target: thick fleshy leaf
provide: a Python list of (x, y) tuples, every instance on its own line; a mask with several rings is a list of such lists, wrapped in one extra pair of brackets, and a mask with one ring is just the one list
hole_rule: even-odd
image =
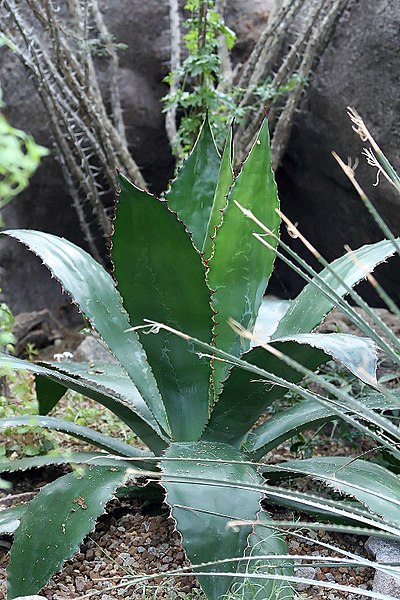
[[(280, 559), (275, 560), (262, 558), (258, 561), (254, 560), (257, 556), (284, 555), (288, 553), (287, 544), (277, 530), (270, 527), (270, 516), (263, 510), (257, 517), (257, 525), (253, 525), (253, 531), (249, 538), (249, 546), (246, 550), (246, 556), (253, 558), (241, 566), (240, 570), (253, 575), (266, 573), (271, 575), (271, 566), (278, 565), (273, 571), (281, 577), (293, 576), (293, 561)], [(232, 589), (240, 600), (291, 600), (293, 596), (293, 588), (287, 581), (270, 579), (260, 580), (255, 578), (239, 579)]]
[[(211, 320), (210, 293), (205, 281), (205, 267), (188, 234), (174, 213), (170, 211), (166, 203), (138, 189), (126, 179), (120, 177), (121, 191), (116, 214), (112, 254), (118, 286), (133, 325), (143, 325), (143, 319), (151, 319), (179, 329), (208, 342), (211, 337)], [(162, 329), (157, 335), (139, 334), (162, 395), (174, 440), (194, 440), (200, 437), (208, 417), (210, 367), (209, 361), (199, 360), (196, 354), (188, 351), (186, 342)]]
[[(208, 283), (213, 292), (212, 302), (215, 312), (215, 346), (236, 356), (240, 356), (249, 346), (249, 342), (244, 340), (233, 330), (228, 321), (231, 317), (248, 330), (253, 330), (266, 286), (272, 271), (274, 259), (274, 252), (268, 250), (252, 235), (254, 231), (261, 231), (253, 222), (245, 217), (234, 201), (238, 201), (244, 208), (252, 210), (256, 217), (277, 234), (279, 226), (279, 217), (275, 210), (279, 205), (275, 181), (271, 166), (269, 142), (268, 122), (264, 121), (253, 147), (243, 167), (230, 192), (228, 204), (223, 216), (223, 221), (217, 232), (214, 242), (214, 252), (209, 264)], [(215, 385), (217, 394), (228, 367), (223, 363), (215, 362)], [(276, 242), (272, 237), (267, 240), (273, 247)]]
[(8, 459), (0, 459), (0, 473), (22, 471), (35, 468), (52, 465), (77, 464), (85, 464), (88, 466), (113, 466), (137, 469), (142, 466), (142, 462), (131, 462), (105, 455), (100, 452), (95, 453), (85, 452), (69, 452), (67, 451), (61, 454), (49, 454), (12, 460)]
[(202, 248), (203, 258), (207, 262), (210, 258), (213, 251), (213, 242), (218, 228), (222, 220), (222, 213), (227, 203), (227, 198), (234, 179), (232, 167), (233, 157), (232, 134), (232, 128), (230, 128), (228, 137), (226, 141), (225, 146), (220, 165), (219, 173), (211, 210), (206, 233)]
[(19, 230), (1, 232), (20, 241), (40, 257), (77, 304), (80, 310), (99, 334), (133, 381), (163, 430), (168, 433), (169, 429), (163, 404), (144, 351), (134, 331), (128, 331), (130, 325), (119, 294), (110, 275), (85, 251), (68, 241), (53, 235), (36, 231)]
[[(347, 500), (342, 498), (339, 500), (333, 500), (317, 495), (311, 494), (309, 490), (305, 493), (285, 487), (280, 487), (276, 485), (269, 485), (265, 484), (265, 492), (268, 502), (278, 506), (282, 506), (296, 512), (306, 513), (312, 515), (318, 519), (341, 525), (360, 527), (361, 525), (376, 528), (376, 534), (379, 535), (378, 531), (383, 531), (395, 536), (397, 540), (400, 534), (400, 527), (372, 513), (353, 500)], [(275, 480), (282, 479), (289, 476), (287, 473), (274, 471), (272, 469), (266, 473), (268, 478)]]
[[(273, 334), (272, 339), (280, 338), (299, 333), (308, 333), (318, 326), (326, 315), (334, 308), (335, 304), (310, 282), (304, 288), (300, 294), (292, 301), (287, 312), (282, 318), (277, 328)], [(378, 265), (394, 254), (395, 249), (391, 241), (385, 240), (372, 244), (363, 246), (351, 254), (347, 254), (332, 262), (331, 267), (348, 287), (353, 287)], [(325, 283), (330, 285), (339, 296), (344, 297), (347, 292), (345, 288), (328, 269), (324, 269), (319, 275)]]
[(38, 415), (28, 415), (30, 416), (4, 418), (0, 419), (0, 429), (12, 428), (22, 426), (42, 427), (46, 429), (59, 431), (96, 446), (108, 452), (126, 457), (143, 457), (148, 456), (143, 451), (86, 427), (75, 424), (71, 422), (55, 418)]
[(20, 519), (26, 510), (28, 504), (24, 504), (0, 511), (0, 535), (9, 534), (13, 534), (18, 527), (20, 523)]
[(311, 459), (289, 461), (282, 464), (265, 468), (266, 474), (273, 473), (299, 476), (305, 474), (322, 481), (335, 490), (354, 497), (366, 506), (372, 512), (382, 516), (390, 523), (400, 524), (400, 478), (381, 466), (367, 461), (345, 457), (320, 457)]
[(38, 411), (40, 415), (47, 415), (58, 403), (64, 395), (68, 388), (68, 386), (62, 384), (57, 381), (41, 375), (36, 375), (35, 380), (36, 397), (38, 405)]
[(279, 322), (287, 311), (291, 302), (290, 300), (282, 300), (267, 296), (263, 299), (257, 318), (254, 333), (255, 338), (263, 342), (267, 342), (270, 338), (270, 337), (277, 328)]
[(307, 345), (321, 350), (326, 354), (338, 361), (363, 382), (373, 387), (378, 385), (376, 377), (377, 361), (377, 353), (375, 344), (371, 339), (348, 334), (333, 333), (327, 334), (309, 333), (311, 334), (299, 334), (275, 340), (273, 346), (279, 342), (286, 343), (291, 341), (303, 345)]
[[(221, 439), (228, 443), (239, 444), (243, 437), (265, 410), (273, 402), (284, 395), (285, 389), (277, 386), (267, 385), (264, 379), (255, 377), (251, 373), (234, 367), (226, 381), (220, 398), (215, 406), (203, 437), (207, 439)], [(274, 341), (271, 346), (313, 371), (331, 356), (338, 360), (358, 377), (370, 385), (377, 385), (376, 376), (376, 367), (377, 359), (375, 345), (369, 339), (345, 334), (301, 334)], [(279, 359), (260, 347), (256, 347), (243, 357), (246, 361), (287, 380), (293, 382), (301, 381), (302, 375)]]
[[(249, 433), (243, 446), (245, 450), (251, 454), (252, 460), (258, 461), (268, 452), (286, 440), (305, 430), (313, 429), (325, 422), (338, 419), (338, 415), (332, 412), (328, 406), (324, 406), (316, 401), (307, 400), (300, 402), (286, 410), (277, 412), (256, 428)], [(358, 401), (369, 408), (379, 410), (394, 410), (400, 408), (400, 394), (395, 395), (393, 399), (387, 398), (378, 393), (372, 393), (367, 397), (358, 398)]]
[[(177, 523), (177, 527), (183, 538), (183, 544), (187, 554), (193, 565), (228, 558), (239, 558), (243, 556), (251, 530), (249, 526), (234, 528), (227, 528), (227, 523), (233, 519), (255, 520), (260, 508), (261, 493), (259, 489), (250, 489), (245, 486), (261, 486), (263, 481), (253, 466), (243, 463), (243, 455), (235, 449), (225, 444), (202, 442), (172, 444), (161, 463), (163, 474), (161, 482), (167, 491), (167, 501), (172, 508), (172, 514)], [(225, 594), (232, 582), (232, 578), (226, 577), (199, 576), (199, 580), (206, 595), (210, 600), (217, 600)], [(214, 572), (237, 572), (238, 562), (216, 565), (206, 568)]]
[[(44, 366), (73, 378), (77, 383), (82, 385), (84, 395), (97, 401), (109, 409), (128, 425), (149, 447), (153, 451), (158, 454), (167, 447), (167, 442), (157, 422), (126, 372), (118, 364), (89, 363), (68, 361), (63, 361), (59, 363), (43, 363)], [(39, 406), (42, 406), (38, 393)]]
[[(389, 450), (390, 454), (397, 458), (400, 456), (400, 452), (396, 445), (382, 438), (381, 432), (387, 433), (394, 440), (400, 439), (398, 427), (390, 419), (359, 403), (350, 395), (328, 382), (324, 382), (324, 387), (338, 401), (330, 402), (307, 388), (289, 380), (248, 361), (236, 357), (195, 338), (187, 336), (175, 330), (170, 330), (202, 352), (210, 353), (228, 363), (247, 372), (256, 374), (256, 380), (262, 380), (273, 386), (287, 389), (307, 400), (316, 400), (325, 405), (327, 401), (337, 415), (361, 430), (365, 430), (367, 426), (360, 421), (361, 418), (369, 424), (368, 434)], [(282, 351), (278, 354), (279, 362), (289, 366), (298, 373), (305, 373), (311, 381), (319, 383), (319, 376), (302, 366), (300, 362), (294, 360)], [(231, 436), (227, 425), (218, 435), (216, 439), (220, 440), (223, 430), (225, 436)], [(346, 414), (346, 410), (351, 410), (354, 415)], [(237, 443), (235, 438), (228, 443), (233, 444)], [(239, 415), (235, 410), (235, 418)], [(214, 437), (206, 438), (212, 441)], [(237, 441), (240, 445), (241, 438)], [(231, 425), (235, 427), (233, 420)], [(156, 325), (161, 328), (161, 324)], [(206, 431), (206, 436), (210, 432)], [(376, 432), (377, 427), (380, 431)]]
[[(95, 400), (110, 410), (125, 423), (157, 454), (165, 448), (166, 444), (154, 419), (149, 417), (149, 409), (143, 410), (143, 414), (139, 414), (139, 410), (143, 407), (143, 401), (137, 392), (129, 394), (129, 402), (125, 396), (119, 398), (118, 393), (124, 391), (124, 384), (116, 377), (115, 385), (116, 390), (103, 388), (99, 383), (99, 374), (87, 374), (88, 380), (77, 379), (70, 362), (70, 375), (55, 369), (62, 365), (57, 363), (51, 368), (33, 363), (8, 355), (0, 353), (0, 366), (33, 373), (40, 377), (38, 388), (40, 413), (44, 412), (57, 402), (62, 392), (66, 387)], [(121, 370), (121, 380), (126, 382), (126, 377)], [(46, 378), (52, 381), (49, 385), (43, 382)], [(78, 372), (85, 367), (77, 366)], [(51, 399), (51, 393), (55, 393), (55, 398)], [(113, 369), (118, 373), (118, 366)], [(42, 393), (45, 395), (41, 404)], [(134, 388), (128, 384), (127, 389)]]
[(25, 513), (21, 516), (20, 525), (15, 533), (14, 543), (10, 552), (10, 561), (8, 569), (8, 599), (37, 593), (43, 587), (54, 573), (60, 569), (63, 563), (77, 551), (82, 540), (94, 528), (97, 517), (104, 512), (106, 503), (111, 499), (115, 491), (123, 482), (126, 476), (126, 469), (113, 467), (91, 467), (80, 473), (70, 473), (45, 486), (30, 502)]
[[(233, 367), (224, 385), (220, 398), (214, 407), (208, 425), (202, 437), (207, 440), (219, 440), (239, 447), (243, 438), (264, 411), (286, 393), (287, 389), (270, 383), (264, 378), (244, 369)], [(260, 347), (255, 347), (242, 357), (246, 362), (261, 368), (291, 382), (300, 382), (303, 377), (299, 372), (287, 365), (279, 359)], [(321, 350), (292, 342), (274, 343), (275, 348), (289, 356), (293, 359), (313, 370), (329, 359)]]
[(220, 157), (215, 144), (208, 119), (206, 119), (202, 127), (195, 145), (192, 151), (186, 159), (179, 171), (176, 179), (172, 181), (171, 186), (165, 196), (170, 207), (178, 216), (192, 235), (193, 241), (198, 250), (202, 250), (206, 236), (220, 169)]

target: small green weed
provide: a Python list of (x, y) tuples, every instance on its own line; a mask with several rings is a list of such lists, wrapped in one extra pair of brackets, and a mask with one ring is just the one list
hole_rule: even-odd
[[(220, 49), (222, 43), (226, 44), (228, 52), (232, 49), (236, 40), (236, 35), (225, 23), (223, 18), (215, 9), (215, 0), (188, 0), (184, 8), (190, 12), (190, 16), (185, 22), (188, 31), (184, 37), (184, 43), (187, 53), (187, 57), (176, 71), (171, 72), (163, 79), (171, 88), (170, 92), (163, 97), (164, 111), (176, 110), (180, 119), (177, 136), (172, 148), (175, 155), (180, 159), (184, 158), (193, 146), (205, 117), (208, 116), (217, 146), (221, 150), (225, 141), (227, 128), (233, 120), (239, 125), (243, 125), (247, 116), (254, 114), (268, 101), (274, 100), (291, 91), (304, 80), (295, 74), (277, 88), (272, 85), (272, 78), (268, 78), (260, 84), (252, 85), (253, 101), (250, 105), (241, 102), (248, 90), (235, 85), (223, 86), (224, 76), (221, 66)], [(180, 82), (178, 86), (174, 85), (176, 81)]]
[(2, 302), (0, 305), (0, 348), (4, 349), (8, 352), (12, 352), (14, 347), (15, 339), (12, 330), (14, 318), (10, 309), (6, 303)]

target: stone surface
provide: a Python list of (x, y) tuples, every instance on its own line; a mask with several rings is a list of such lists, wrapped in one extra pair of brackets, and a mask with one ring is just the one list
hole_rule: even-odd
[(14, 599), (15, 600), (45, 600), (47, 599), (43, 596), (35, 595), (31, 595), (27, 596), (20, 596)]
[[(346, 106), (354, 106), (363, 117), (372, 134), (396, 169), (399, 165), (400, 131), (399, 127), (400, 107), (398, 92), (400, 80), (400, 49), (398, 32), (400, 24), (400, 3), (396, 0), (376, 0), (372, 2), (361, 2), (350, 0), (348, 6), (338, 23), (334, 34), (313, 73), (296, 117), (286, 155), (278, 172), (278, 181), (283, 211), (294, 221), (299, 223), (300, 230), (329, 261), (345, 253), (342, 246), (346, 243), (355, 248), (383, 237), (348, 180), (330, 153), (334, 149), (347, 163), (347, 157), (359, 157), (364, 145), (354, 133), (346, 113)], [(364, 157), (360, 157), (357, 178), (396, 235), (400, 233), (399, 201), (390, 185), (384, 179), (375, 189), (376, 170), (366, 165)], [(290, 270), (279, 262), (272, 293), (293, 296), (303, 284)], [(396, 301), (399, 297), (399, 262), (394, 259), (377, 271), (379, 279)], [(300, 242), (290, 240), (292, 245), (302, 256), (309, 257)]]
[[(316, 575), (316, 569), (310, 566), (310, 567), (295, 567), (294, 572), (294, 576), (307, 580), (314, 580)], [(295, 584), (296, 591), (304, 591), (310, 588), (311, 584), (306, 582), (304, 583), (299, 582)]]
[[(120, 53), (119, 87), (125, 116), (127, 138), (131, 152), (153, 190), (159, 191), (172, 173), (173, 163), (164, 128), (164, 116), (161, 112), (160, 99), (168, 90), (162, 80), (169, 70), (169, 31), (168, 2), (129, 0), (121, 0), (117, 3), (103, 0), (101, 4), (106, 21), (117, 42), (127, 43), (128, 48)], [(75, 243), (83, 245), (82, 238), (60, 169), (52, 155), (43, 160), (28, 189), (14, 200), (1, 213), (8, 228), (33, 228), (63, 236)], [(50, 278), (45, 267), (21, 245), (10, 239), (0, 239), (0, 285), (4, 298), (9, 304), (14, 313), (37, 310), (47, 307), (59, 318), (64, 314), (70, 315), (68, 297), (60, 294), (60, 287), (55, 280)], [(5, 114), (12, 124), (33, 134), (38, 142), (52, 149), (47, 117), (33, 85), (16, 56), (3, 48), (0, 55), (0, 76), (6, 108)], [(108, 77), (107, 60), (97, 59), (101, 87), (105, 90)], [(77, 321), (76, 312), (72, 312), (72, 321)]]
[[(375, 558), (376, 562), (399, 563), (400, 561), (400, 543), (390, 541), (372, 537), (367, 540), (366, 547)], [(394, 578), (387, 574), (380, 571), (376, 571), (373, 583), (373, 591), (379, 593), (389, 595), (394, 598), (400, 598), (400, 568), (399, 571), (399, 577)]]
[(99, 363), (113, 363), (117, 364), (117, 361), (111, 354), (103, 344), (91, 335), (85, 337), (74, 353), (74, 360), (79, 361), (85, 361)]
[(24, 351), (28, 344), (33, 344), (38, 349), (45, 348), (56, 342), (56, 340), (61, 340), (63, 336), (63, 327), (54, 319), (49, 310), (43, 309), (44, 310), (25, 313), (21, 313), (15, 317), (12, 330), (16, 340), (15, 347), (15, 352), (17, 356), (21, 355)]

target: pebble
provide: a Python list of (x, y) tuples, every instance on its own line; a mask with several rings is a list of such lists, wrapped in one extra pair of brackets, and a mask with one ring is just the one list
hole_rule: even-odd
[[(313, 580), (316, 575), (316, 570), (314, 567), (310, 567), (299, 567), (295, 568), (294, 572), (296, 577), (305, 578), (303, 579)], [(303, 591), (309, 588), (311, 584), (307, 583), (300, 583), (300, 582), (295, 584), (296, 590), (299, 591)]]
[[(377, 562), (400, 562), (400, 544), (398, 543), (373, 537), (370, 537), (367, 541), (366, 546), (367, 548), (375, 558)], [(393, 577), (381, 571), (376, 571), (373, 583), (373, 591), (390, 596), (394, 598), (400, 598), (400, 572), (398, 577)]]
[(85, 579), (81, 577), (77, 577), (75, 580), (75, 585), (76, 589), (78, 592), (82, 592), (84, 590), (85, 586)]
[[(47, 586), (42, 590), (43, 598), (54, 600), (63, 600), (80, 597), (89, 592), (101, 592), (95, 597), (101, 600), (108, 600), (140, 598), (166, 600), (182, 598), (198, 585), (194, 577), (183, 577), (172, 582), (170, 578), (160, 576), (166, 571), (188, 565), (181, 543), (179, 534), (175, 529), (174, 522), (163, 515), (149, 516), (141, 513), (139, 502), (114, 501), (114, 507), (124, 508), (124, 515), (118, 518), (113, 516), (105, 517), (98, 528), (89, 536), (95, 541), (85, 540), (85, 552), (80, 552), (64, 564), (63, 570), (54, 576)], [(340, 566), (333, 568), (317, 568), (303, 566), (300, 558), (296, 566), (297, 574), (305, 578), (347, 585), (352, 584), (363, 589), (370, 589), (373, 573), (369, 568), (348, 568)], [(291, 553), (304, 556), (303, 561), (307, 561), (307, 556), (319, 554), (329, 556), (330, 551), (315, 544), (314, 536), (307, 541), (288, 535), (288, 543)], [(142, 596), (143, 587), (139, 590), (132, 586), (127, 588), (111, 589), (112, 585), (117, 585), (126, 574), (127, 569), (133, 573), (159, 573), (150, 583), (147, 596)], [(349, 595), (339, 595), (331, 590), (301, 583), (296, 587), (298, 591), (307, 590), (306, 597), (313, 600), (359, 600), (361, 597), (355, 593), (353, 598)], [(322, 531), (318, 533), (324, 542), (335, 545), (340, 542), (345, 550), (359, 553), (365, 557), (364, 545), (359, 546), (359, 538), (340, 536)], [(3, 579), (7, 560), (0, 555), (0, 600), (5, 599), (5, 586)], [(282, 511), (277, 513), (276, 518), (293, 518)], [(156, 595), (154, 586), (158, 586)]]

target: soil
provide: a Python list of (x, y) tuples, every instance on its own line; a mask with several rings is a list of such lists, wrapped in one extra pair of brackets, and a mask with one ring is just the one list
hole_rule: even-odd
[[(114, 499), (107, 505), (105, 513), (99, 520), (94, 532), (85, 539), (76, 555), (64, 564), (63, 569), (52, 578), (41, 594), (50, 600), (85, 598), (87, 593), (101, 600), (110, 600), (120, 598), (186, 598), (188, 593), (197, 592), (189, 598), (202, 597), (197, 580), (193, 576), (167, 577), (162, 573), (189, 566), (177, 531), (166, 506), (150, 504), (137, 499)], [(320, 582), (341, 584), (354, 587), (354, 592), (346, 592), (307, 586), (298, 586), (297, 597), (325, 600), (358, 599), (363, 597), (357, 594), (357, 589), (372, 589), (373, 569), (362, 567), (311, 567), (307, 559), (311, 556), (340, 556), (338, 551), (334, 552), (320, 544), (329, 544), (362, 557), (371, 558), (365, 548), (365, 538), (317, 530), (297, 535), (288, 535), (289, 553), (306, 557), (303, 561), (297, 559), (297, 574)], [(16, 504), (20, 494), (35, 493), (44, 485), (66, 471), (62, 469), (43, 469), (25, 472), (23, 478), (15, 479), (12, 492), (14, 501), (8, 492), (0, 492), (0, 508)], [(351, 437), (340, 439), (330, 437), (331, 430), (327, 429), (319, 434), (317, 442), (313, 446), (313, 455), (336, 455), (355, 456), (371, 448), (367, 440), (352, 442)], [(5, 581), (8, 558), (7, 551), (11, 543), (10, 538), (4, 538), (0, 543), (0, 600), (6, 599), (6, 586)], [(337, 331), (339, 322), (340, 331), (357, 333), (351, 325), (334, 311), (324, 324), (324, 331)], [(288, 443), (279, 447), (271, 458), (272, 463), (295, 458)], [(300, 519), (299, 515), (280, 509), (272, 509), (273, 519)], [(145, 574), (156, 574), (153, 579), (135, 585), (131, 577)], [(309, 490), (311, 483), (300, 480), (295, 484), (305, 491)], [(389, 371), (394, 367), (381, 362), (381, 369)]]
[[(165, 572), (189, 566), (177, 531), (166, 506), (148, 506), (139, 500), (112, 500), (107, 507), (107, 511), (100, 519), (94, 532), (85, 539), (78, 553), (64, 564), (62, 571), (56, 574), (40, 593), (49, 600), (77, 599), (96, 592), (95, 598), (100, 600), (150, 598), (168, 599), (183, 598), (195, 588), (199, 590), (199, 585), (193, 576), (177, 577), (162, 577)], [(298, 587), (304, 598), (333, 600), (362, 598), (356, 593), (356, 588), (372, 589), (373, 569), (361, 567), (317, 568), (308, 566), (301, 568), (301, 564), (310, 565), (309, 556), (340, 556), (339, 551), (333, 552), (319, 544), (329, 544), (345, 551), (368, 557), (364, 544), (365, 539), (354, 536), (330, 533), (321, 529), (316, 532), (302, 533), (301, 537), (288, 535), (289, 552), (296, 556), (304, 556), (304, 560), (297, 559), (297, 575), (321, 582), (355, 586), (355, 593), (335, 592), (330, 589), (312, 588), (308, 586)], [(7, 548), (1, 548), (0, 556), (0, 600), (6, 599), (5, 577), (8, 560)], [(34, 476), (33, 480), (27, 477), (24, 483), (17, 486), (18, 491), (40, 487), (44, 484), (43, 475), (38, 479)], [(272, 514), (274, 519), (296, 519), (300, 516), (284, 510), (275, 510)], [(157, 574), (153, 579), (133, 586), (131, 577), (144, 574)], [(49, 473), (54, 478), (54, 470)]]

